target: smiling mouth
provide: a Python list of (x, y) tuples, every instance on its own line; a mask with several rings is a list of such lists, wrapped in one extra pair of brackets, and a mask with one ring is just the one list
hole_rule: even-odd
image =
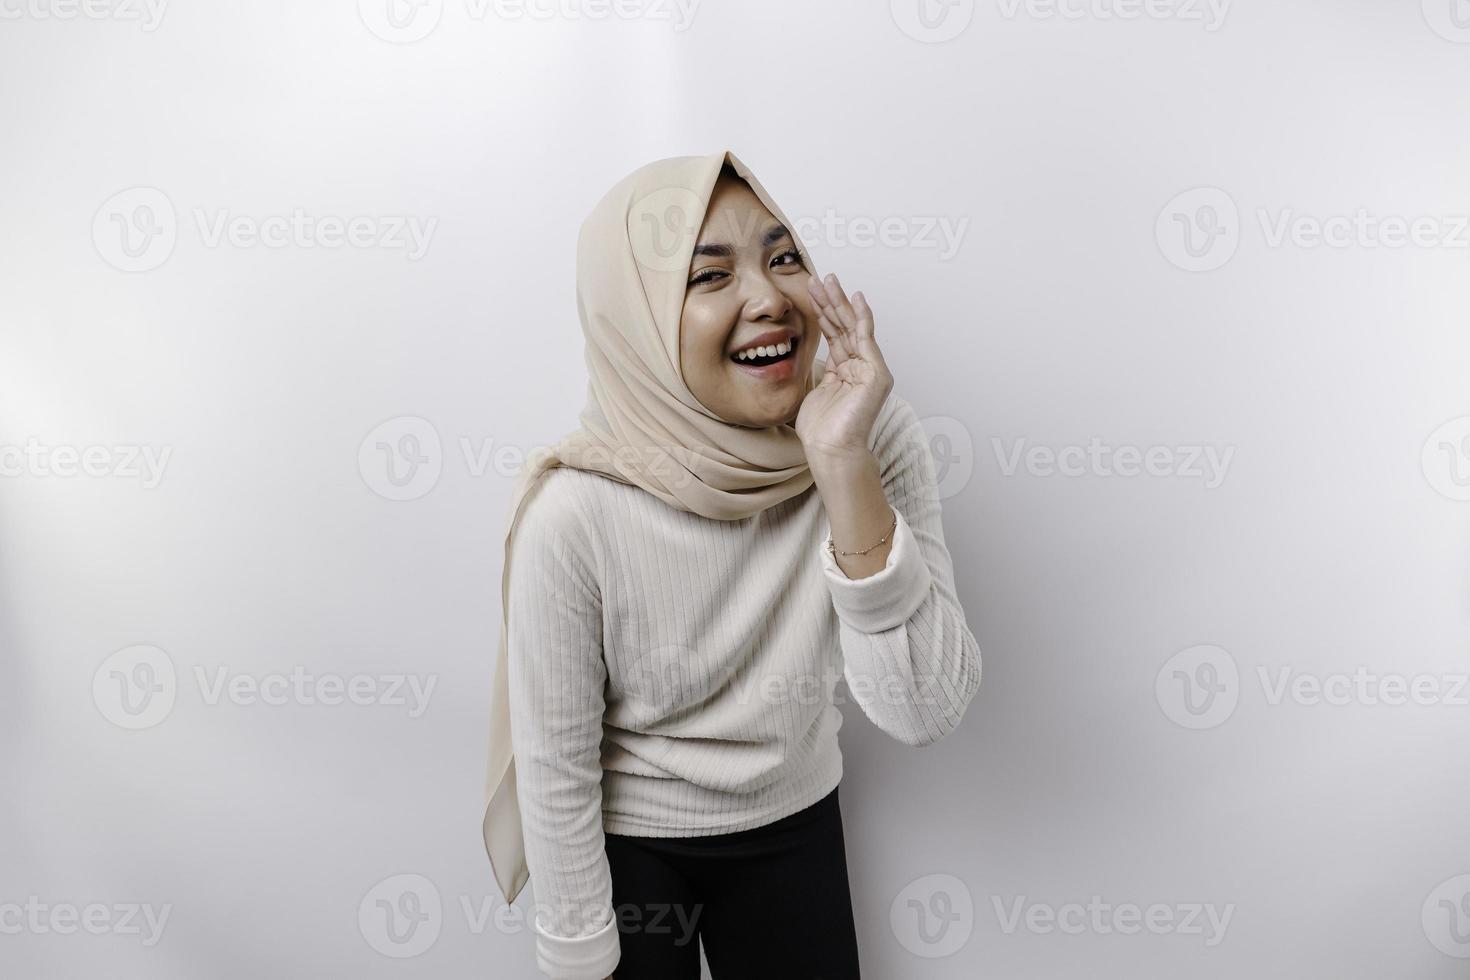
[(752, 367), (761, 367), (781, 362), (793, 358), (799, 346), (800, 338), (795, 336), (783, 345), (788, 348), (784, 353), (778, 352), (780, 345), (765, 346), (731, 354), (730, 359), (738, 365)]

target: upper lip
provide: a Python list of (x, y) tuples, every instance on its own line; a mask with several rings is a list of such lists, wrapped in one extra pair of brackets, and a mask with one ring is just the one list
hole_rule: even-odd
[(792, 341), (800, 335), (799, 331), (794, 328), (787, 328), (779, 330), (770, 331), (752, 338), (732, 347), (729, 352), (732, 356), (737, 353), (752, 347), (763, 346), (773, 346), (784, 341)]

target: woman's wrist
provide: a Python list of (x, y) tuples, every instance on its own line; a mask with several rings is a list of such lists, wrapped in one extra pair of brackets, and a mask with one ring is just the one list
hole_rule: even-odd
[(861, 554), (832, 555), (836, 564), (849, 579), (864, 578), (883, 569), (892, 546), (892, 529), (897, 519), (883, 489), (879, 463), (875, 455), (866, 450), (861, 454), (830, 456), (809, 460), (818, 491), (822, 498), (830, 529), (829, 535), (836, 551), (849, 552), (868, 550)]
[(806, 454), (809, 467), (818, 483), (847, 479), (871, 473), (877, 475), (879, 471), (877, 456), (870, 450), (864, 447), (852, 449), (832, 449), (815, 451), (808, 450)]

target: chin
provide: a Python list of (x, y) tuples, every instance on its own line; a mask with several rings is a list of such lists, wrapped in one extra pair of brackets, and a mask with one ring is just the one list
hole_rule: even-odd
[(716, 401), (724, 411), (716, 410), (716, 414), (732, 423), (752, 428), (766, 428), (794, 423), (806, 393), (806, 380), (812, 371), (812, 360), (809, 354), (790, 362), (793, 369), (789, 376), (779, 379), (754, 376), (746, 370), (727, 364), (723, 368), (730, 373), (720, 385), (723, 397)]
[(793, 387), (792, 392), (772, 393), (765, 396), (747, 414), (747, 425), (760, 428), (777, 426), (794, 422), (800, 407), (801, 399), (799, 388)]

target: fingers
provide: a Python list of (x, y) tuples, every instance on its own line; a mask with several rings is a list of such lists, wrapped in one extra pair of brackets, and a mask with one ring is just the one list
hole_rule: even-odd
[(821, 314), (830, 324), (835, 317), (838, 321), (838, 332), (846, 357), (860, 360), (870, 365), (877, 372), (876, 377), (891, 387), (892, 377), (874, 334), (874, 317), (865, 297), (861, 291), (855, 293), (850, 304), (833, 274), (829, 274), (827, 281), (822, 286), (823, 296), (827, 302), (818, 304)]
[(863, 292), (859, 291), (854, 294), (852, 305), (857, 321), (857, 332), (871, 341), (874, 336), (874, 317)]
[(860, 290), (849, 300), (835, 274), (829, 274), (824, 281), (809, 275), (807, 286), (817, 311), (819, 325), (827, 339), (834, 367), (851, 357), (858, 357), (875, 363), (879, 370), (886, 373), (887, 367), (875, 340), (875, 319), (864, 294)]
[(818, 324), (827, 341), (831, 357), (831, 367), (837, 367), (851, 356), (846, 337), (840, 327), (832, 322), (825, 314), (818, 312)]
[(831, 367), (837, 367), (850, 356), (844, 329), (836, 319), (835, 311), (828, 313), (831, 308), (822, 285), (814, 276), (809, 276), (807, 287), (816, 308), (818, 325), (827, 341), (831, 357)]
[(829, 273), (821, 283), (824, 303), (823, 310), (833, 321), (839, 323), (845, 331), (856, 331), (857, 317), (834, 273)]
[(873, 327), (874, 318), (863, 293), (859, 291), (853, 296), (853, 308), (859, 324), (853, 349), (861, 352), (864, 358), (874, 361), (884, 372), (888, 370), (879, 347), (876, 343)]
[[(854, 294), (855, 301), (850, 302), (835, 274), (829, 273), (825, 280), (817, 282), (817, 288), (809, 287), (814, 299), (829, 318), (839, 325), (854, 338), (858, 335), (874, 336), (874, 322), (871, 310), (861, 292)], [(861, 302), (856, 302), (856, 298), (861, 298)], [(849, 347), (854, 346), (850, 339)]]

